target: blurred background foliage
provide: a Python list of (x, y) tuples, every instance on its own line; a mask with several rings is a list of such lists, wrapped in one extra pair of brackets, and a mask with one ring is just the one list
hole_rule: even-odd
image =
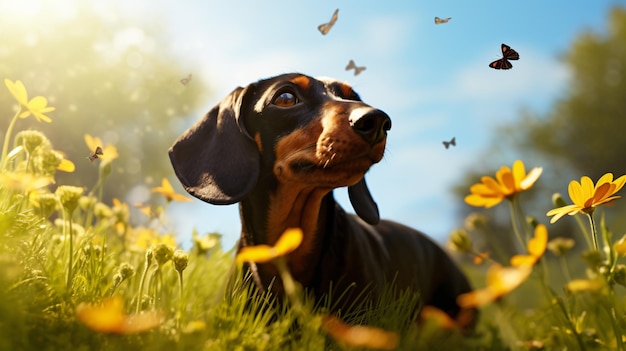
[[(4, 17), (0, 24), (0, 77), (23, 81), (31, 96), (42, 95), (49, 99), (49, 105), (57, 109), (51, 114), (52, 124), (38, 123), (33, 119), (20, 120), (18, 129), (34, 128), (42, 131), (52, 140), (54, 149), (61, 151), (76, 164), (76, 173), (58, 175), (58, 184), (72, 184), (90, 189), (96, 182), (98, 173), (97, 162), (92, 163), (86, 158), (93, 150), (87, 149), (83, 135), (87, 133), (117, 147), (120, 156), (115, 162), (105, 193), (109, 201), (114, 197), (134, 202), (147, 200), (152, 186), (159, 185), (162, 178), (172, 174), (166, 151), (173, 141), (191, 122), (185, 118), (205, 99), (208, 88), (199, 80), (185, 86), (179, 81), (194, 70), (172, 54), (166, 37), (157, 20), (147, 23), (109, 13), (99, 13), (94, 7), (75, 2), (69, 16), (49, 16), (46, 23), (36, 23), (23, 16)], [(13, 106), (14, 102), (9, 94), (0, 94), (0, 106)], [(10, 117), (0, 118), (0, 130), (6, 130)], [(57, 6), (56, 2), (42, 2), (44, 14), (47, 6)]]
[[(616, 178), (626, 173), (626, 139), (624, 135), (626, 128), (626, 8), (614, 7), (608, 15), (606, 36), (590, 31), (583, 31), (562, 56), (571, 71), (571, 79), (568, 89), (555, 101), (545, 115), (521, 108), (517, 122), (501, 126), (496, 131), (490, 147), (475, 168), (464, 175), (454, 191), (460, 197), (467, 195), (470, 184), (479, 182), (482, 175), (495, 176), (495, 172), (503, 165), (511, 167), (514, 160), (511, 155), (523, 160), (528, 168), (543, 167), (544, 171), (534, 190), (522, 194), (527, 212), (545, 224), (548, 220), (544, 213), (555, 207), (548, 198), (533, 196), (539, 194), (561, 193), (567, 202), (571, 203), (567, 191), (569, 182), (586, 174), (595, 181), (604, 173), (612, 172)], [(504, 244), (513, 245), (512, 236), (506, 235), (510, 230), (509, 210), (505, 204), (482, 212), (489, 213), (491, 220), (484, 229), (491, 241), (482, 244), (487, 248)], [(579, 249), (587, 249), (573, 220), (562, 220), (550, 227), (550, 237), (562, 236), (575, 238)], [(617, 208), (607, 212), (607, 224), (612, 228), (626, 228), (626, 203), (618, 201), (613, 204)], [(476, 210), (460, 202), (458, 211), (463, 217)], [(625, 233), (617, 231), (618, 238)]]

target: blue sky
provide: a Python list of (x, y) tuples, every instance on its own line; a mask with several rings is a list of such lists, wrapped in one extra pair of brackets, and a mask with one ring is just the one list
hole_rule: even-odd
[[(205, 104), (189, 118), (189, 126), (233, 89), (265, 77), (294, 71), (316, 76), (328, 76), (350, 82), (366, 102), (387, 112), (393, 120), (386, 157), (367, 174), (369, 186), (380, 207), (382, 217), (399, 221), (424, 231), (442, 242), (450, 231), (462, 223), (454, 216), (455, 204), (463, 200), (452, 195), (451, 188), (467, 170), (489, 163), (484, 157), (484, 151), (495, 137), (495, 127), (513, 120), (523, 107), (540, 112), (566, 91), (570, 73), (561, 58), (577, 35), (586, 30), (604, 31), (609, 9), (614, 5), (626, 6), (626, 1), (466, 1), (292, 1), (206, 1), (92, 1), (104, 16), (137, 18), (137, 28), (156, 20), (168, 34), (168, 47), (157, 49), (174, 53), (190, 70), (181, 74), (181, 78), (192, 72), (194, 81), (202, 80), (210, 87)], [(240, 227), (237, 206), (214, 206), (195, 200), (189, 204), (175, 204), (170, 207), (170, 219), (184, 245), (188, 245), (187, 236), (195, 226), (200, 232), (215, 231), (224, 234), (224, 247), (231, 247), (238, 238)], [(506, 43), (519, 52), (521, 58), (510, 71), (497, 71), (487, 67), (490, 62), (501, 57), (500, 43)], [(320, 35), (316, 26), (327, 21), (338, 7), (340, 18), (327, 36)], [(356, 78), (344, 69), (350, 59), (368, 68)], [(345, 190), (337, 189), (336, 194), (345, 209), (351, 211)], [(457, 146), (446, 150), (441, 142), (456, 136)], [(0, 11), (17, 6), (15, 1), (0, 0)], [(434, 25), (434, 16), (453, 18), (448, 24)], [(525, 160), (530, 167), (540, 166)], [(487, 175), (496, 169), (484, 169)], [(512, 154), (509, 165), (517, 158)], [(172, 171), (169, 180), (176, 181)]]

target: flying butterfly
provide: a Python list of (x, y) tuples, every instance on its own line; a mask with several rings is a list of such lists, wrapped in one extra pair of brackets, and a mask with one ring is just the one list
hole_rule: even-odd
[(98, 146), (93, 153), (89, 154), (91, 155), (87, 157), (92, 163), (94, 160), (99, 158), (99, 155), (103, 155), (103, 151), (101, 147), (99, 146)]
[(446, 23), (450, 20), (451, 20), (451, 17), (445, 18), (444, 19), (437, 17), (435, 17), (434, 20), (435, 24), (439, 24)]
[(336, 22), (338, 18), (338, 13), (339, 9), (336, 9), (333, 14), (331, 18), (330, 22), (322, 24), (318, 26), (318, 30), (323, 34), (321, 35), (325, 35), (329, 32)]
[(345, 69), (347, 71), (351, 69), (354, 69), (354, 76), (360, 75), (359, 74), (363, 71), (367, 69), (366, 68), (365, 66), (356, 66), (355, 62), (351, 59)]
[(450, 141), (444, 141), (442, 142), (446, 149), (447, 149), (451, 146), (456, 146), (456, 141), (454, 136)]
[(489, 67), (500, 70), (507, 70), (512, 68), (514, 66), (508, 60), (519, 60), (519, 54), (513, 49), (509, 46), (503, 43), (501, 44), (501, 48), (503, 56), (501, 59), (494, 61), (489, 64)]
[(187, 77), (183, 78), (180, 80), (181, 84), (185, 85), (185, 86), (190, 82), (192, 78), (192, 74), (189, 74)]

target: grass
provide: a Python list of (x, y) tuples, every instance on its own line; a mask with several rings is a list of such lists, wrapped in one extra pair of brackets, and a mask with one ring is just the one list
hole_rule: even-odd
[[(165, 204), (158, 207), (142, 207), (144, 226), (131, 219), (129, 205), (116, 200), (111, 204), (102, 203), (107, 178), (115, 164), (115, 158), (99, 158), (99, 178), (91, 190), (65, 185), (53, 186), (56, 171), (72, 169), (44, 135), (36, 131), (24, 131), (15, 135), (13, 150), (3, 149), (0, 179), (0, 350), (289, 350), (361, 350), (369, 348), (408, 350), (587, 350), (624, 349), (626, 324), (623, 286), (626, 282), (626, 266), (620, 263), (626, 250), (624, 240), (615, 240), (603, 220), (600, 224), (602, 251), (590, 250), (581, 255), (564, 249), (555, 257), (544, 256), (547, 244), (531, 238), (531, 226), (515, 219), (524, 217), (516, 203), (512, 205), (513, 225), (521, 241), (529, 246), (524, 259), (531, 262), (531, 273), (514, 285), (507, 276), (483, 284), (488, 267), (498, 266), (494, 261), (477, 265), (466, 260), (463, 267), (477, 287), (498, 291), (497, 297), (481, 304), (481, 316), (472, 335), (464, 335), (435, 318), (416, 323), (421, 305), (418, 293), (396, 292), (389, 286), (381, 299), (360, 307), (363, 313), (338, 316), (342, 319), (330, 327), (328, 309), (332, 301), (317, 305), (301, 292), (277, 304), (272, 295), (258, 293), (235, 262), (233, 250), (222, 250), (218, 235), (193, 233), (193, 246), (187, 251), (176, 248), (175, 235), (166, 229), (165, 208), (180, 199), (165, 181), (156, 191), (165, 198)], [(452, 237), (455, 248), (471, 256), (477, 255), (465, 230), (460, 230)], [(376, 343), (388, 336), (394, 343)], [(568, 278), (574, 271), (579, 280)], [(597, 232), (583, 228), (585, 234)]]

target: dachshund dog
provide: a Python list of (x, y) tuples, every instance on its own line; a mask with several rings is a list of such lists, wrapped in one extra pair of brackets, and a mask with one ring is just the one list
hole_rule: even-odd
[[(456, 302), (457, 296), (471, 290), (468, 280), (451, 259), (437, 244), (420, 232), (392, 221), (380, 220), (377, 206), (369, 192), (364, 176), (370, 167), (382, 159), (391, 120), (385, 112), (365, 104), (349, 85), (330, 79), (317, 79), (294, 72), (259, 81), (244, 88), (237, 88), (174, 142), (169, 154), (174, 170), (185, 189), (192, 195), (208, 203), (219, 205), (239, 203), (242, 226), (239, 249), (246, 246), (264, 244), (273, 245), (287, 228), (298, 227), (303, 230), (303, 243), (286, 258), (293, 278), (319, 301), (330, 296), (332, 302), (342, 296), (343, 303), (336, 304), (336, 310), (352, 306), (356, 299), (376, 301), (386, 284), (395, 284), (395, 292), (410, 289), (419, 293), (423, 304), (435, 306), (453, 317), (459, 315), (460, 309)], [(248, 263), (249, 268), (258, 287), (264, 292), (269, 288), (279, 295), (283, 293), (282, 284), (273, 265)], [(333, 188), (348, 187), (348, 194), (356, 215), (347, 214), (333, 199)]]

